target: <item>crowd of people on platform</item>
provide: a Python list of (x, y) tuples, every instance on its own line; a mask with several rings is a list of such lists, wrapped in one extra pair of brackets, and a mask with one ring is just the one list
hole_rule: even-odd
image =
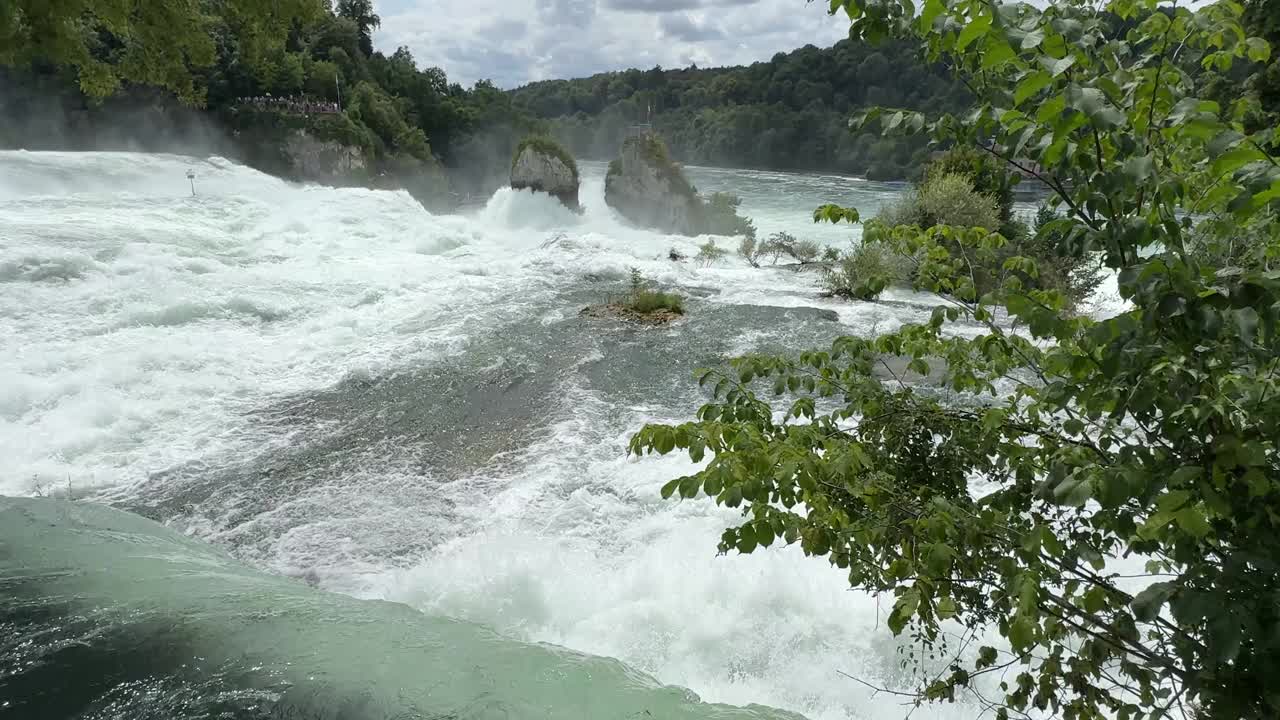
[(339, 103), (298, 96), (279, 96), (265, 95), (239, 98), (239, 104), (251, 106), (261, 110), (270, 110), (302, 114), (321, 113), (338, 113), (342, 111)]

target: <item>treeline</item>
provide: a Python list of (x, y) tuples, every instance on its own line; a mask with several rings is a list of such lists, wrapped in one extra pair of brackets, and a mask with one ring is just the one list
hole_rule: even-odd
[[(0, 72), (0, 89), (6, 101), (0, 113), (0, 143), (6, 146), (82, 148), (128, 144), (147, 146), (169, 134), (172, 145), (198, 137), (197, 142), (218, 140), (207, 129), (210, 115), (247, 160), (265, 170), (284, 174), (281, 140), (285, 133), (302, 128), (319, 137), (359, 147), (370, 160), (368, 178), (397, 182), (427, 194), (463, 195), (488, 190), (504, 178), (515, 144), (529, 132), (543, 129), (543, 124), (513, 106), (511, 96), (484, 80), (469, 89), (450, 81), (440, 68), (420, 69), (406, 47), (388, 55), (373, 49), (371, 33), (380, 23), (370, 0), (339, 0), (332, 10), (326, 0), (292, 0), (296, 6), (286, 28), (264, 43), (261, 31), (211, 9), (197, 30), (211, 40), (212, 61), (189, 69), (191, 82), (174, 87), (145, 79), (166, 76), (173, 68), (160, 67), (116, 78), (109, 88), (99, 88), (85, 68), (34, 55), (31, 61)], [(286, 109), (274, 110), (249, 100), (269, 95), (342, 105), (342, 114), (300, 118)], [(89, 45), (90, 54), (103, 59), (102, 68), (113, 71), (112, 55), (129, 46), (128, 38), (111, 39), (105, 30), (97, 34), (107, 39)], [(146, 25), (144, 17), (135, 19), (135, 27)], [(148, 86), (159, 84), (175, 95)]]
[(629, 126), (650, 121), (681, 161), (696, 164), (864, 174), (877, 179), (913, 178), (930, 156), (924, 139), (886, 138), (875, 132), (850, 132), (848, 117), (862, 107), (887, 106), (937, 113), (959, 111), (970, 103), (966, 89), (941, 66), (923, 64), (909, 45), (892, 41), (876, 46), (845, 40), (825, 50), (810, 45), (749, 66), (612, 72), (581, 79), (536, 82), (513, 91), (515, 106), (549, 122), (552, 133), (579, 156), (604, 159), (614, 155)]

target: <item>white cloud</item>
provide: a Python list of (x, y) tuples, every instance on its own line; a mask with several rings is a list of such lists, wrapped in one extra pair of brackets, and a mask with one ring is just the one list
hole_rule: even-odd
[(422, 66), (441, 66), (452, 80), (468, 85), (486, 77), (502, 87), (513, 87), (533, 80), (574, 77), (627, 68), (682, 67), (694, 62), (701, 66), (749, 63), (808, 44), (826, 46), (846, 35), (847, 19), (825, 15), (825, 3), (808, 3), (801, 0), (511, 0), (497, 5), (470, 0), (376, 0), (376, 7), (383, 20), (374, 43), (386, 53), (406, 44)]

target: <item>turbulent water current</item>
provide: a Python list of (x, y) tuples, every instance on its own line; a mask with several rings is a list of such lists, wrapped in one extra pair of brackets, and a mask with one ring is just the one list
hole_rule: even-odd
[[(690, 372), (740, 352), (823, 346), (838, 334), (870, 334), (927, 317), (932, 303), (898, 291), (879, 304), (820, 300), (814, 274), (748, 266), (733, 255), (708, 267), (667, 259), (671, 248), (692, 256), (702, 241), (629, 228), (603, 205), (601, 165), (586, 165), (580, 217), (546, 197), (503, 189), (469, 215), (431, 215), (404, 193), (295, 186), (223, 160), (140, 154), (11, 152), (0, 161), (0, 495), (59, 500), (0, 500), (0, 718), (393, 717), (512, 718), (775, 718), (794, 712), (816, 720), (903, 717), (905, 708), (841, 674), (900, 683), (899, 651), (877, 599), (849, 591), (841, 572), (792, 548), (716, 557), (718, 533), (737, 516), (706, 501), (662, 501), (658, 487), (691, 468), (686, 458), (627, 458), (627, 436), (647, 421), (681, 421), (704, 400)], [(844, 248), (855, 231), (810, 223), (812, 207), (834, 201), (871, 213), (901, 187), (836, 177), (693, 168), (699, 189), (736, 191), (763, 236), (782, 230)], [(583, 307), (623, 292), (631, 268), (690, 297), (687, 319), (667, 328), (641, 329), (578, 315)], [(973, 707), (922, 708), (915, 717), (973, 717)]]

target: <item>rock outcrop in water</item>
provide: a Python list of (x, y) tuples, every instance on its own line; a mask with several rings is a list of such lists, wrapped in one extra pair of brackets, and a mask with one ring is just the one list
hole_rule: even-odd
[(520, 143), (513, 159), (510, 180), (511, 187), (515, 189), (528, 189), (553, 195), (567, 207), (576, 211), (581, 210), (578, 197), (579, 185), (579, 172), (573, 157), (552, 139), (541, 137), (529, 137)]
[(708, 198), (701, 197), (676, 163), (672, 161), (662, 140), (653, 132), (643, 132), (627, 138), (623, 144), (620, 157), (610, 164), (605, 183), (605, 201), (631, 223), (669, 233), (685, 235), (714, 234), (754, 236), (755, 230), (751, 221), (738, 215), (739, 197), (725, 193), (716, 193)]
[(619, 158), (610, 163), (605, 183), (605, 202), (627, 220), (637, 225), (675, 234), (694, 235), (702, 232), (702, 204), (695, 189), (677, 165), (669, 157), (665, 144), (655, 134), (646, 132), (629, 137), (624, 141)]

